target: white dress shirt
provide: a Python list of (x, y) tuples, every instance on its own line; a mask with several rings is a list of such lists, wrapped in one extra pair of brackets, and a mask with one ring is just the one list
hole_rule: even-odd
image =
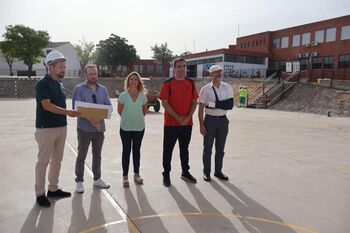
[[(210, 82), (201, 88), (199, 98), (199, 102), (205, 104), (203, 105), (211, 107), (215, 106), (216, 99), (213, 88), (212, 89), (213, 85), (218, 96), (219, 100), (224, 100), (228, 99), (233, 98), (233, 91), (232, 87), (228, 84), (224, 82), (220, 82), (220, 84), (219, 88), (215, 87), (212, 82)], [(227, 110), (219, 109), (217, 109), (205, 108), (205, 114), (213, 116), (221, 116), (226, 115)]]

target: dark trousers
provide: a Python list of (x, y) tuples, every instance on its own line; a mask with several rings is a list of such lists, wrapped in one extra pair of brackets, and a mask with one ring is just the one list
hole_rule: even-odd
[(77, 130), (78, 142), (78, 155), (76, 159), (75, 170), (76, 177), (75, 182), (84, 182), (84, 165), (88, 150), (91, 141), (92, 147), (92, 156), (93, 154), (92, 163), (92, 169), (94, 177), (94, 181), (100, 179), (101, 175), (101, 155), (102, 147), (104, 140), (104, 132), (85, 132), (79, 129)]
[(144, 134), (144, 130), (142, 131), (125, 131), (121, 129), (120, 130), (120, 134), (122, 142), (123, 147), (122, 154), (122, 158), (123, 176), (128, 176), (129, 167), (131, 150), (132, 148), (133, 159), (134, 173), (139, 173), (140, 161), (140, 150), (142, 141)]
[(188, 149), (191, 138), (192, 130), (192, 126), (164, 126), (163, 150), (163, 166), (164, 170), (163, 175), (168, 177), (171, 170), (171, 162), (173, 150), (176, 142), (178, 139), (179, 144), (181, 164), (182, 170), (183, 173), (187, 173), (190, 169), (189, 162), (189, 153)]
[(211, 171), (211, 159), (212, 149), (215, 139), (215, 173), (219, 173), (222, 172), (224, 152), (225, 145), (228, 132), (228, 126), (229, 122), (226, 116), (221, 117), (217, 117), (206, 115), (204, 120), (204, 124), (206, 129), (206, 134), (204, 138), (203, 146), (204, 144), (203, 155), (203, 163), (204, 167), (203, 172), (209, 175)]

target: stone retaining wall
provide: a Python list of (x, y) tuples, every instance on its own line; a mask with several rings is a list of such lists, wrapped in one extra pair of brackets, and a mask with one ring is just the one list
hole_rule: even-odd
[[(35, 85), (39, 78), (22, 78), (0, 77), (0, 98), (35, 98)], [(120, 94), (124, 89), (124, 82), (125, 78), (100, 78), (99, 83), (103, 84), (108, 89), (109, 95), (112, 99), (116, 97), (116, 89)], [(235, 94), (235, 98), (238, 98), (238, 89), (239, 85), (246, 85), (248, 88), (248, 90), (253, 89), (262, 80), (258, 79), (238, 79), (226, 78), (222, 80), (232, 85)], [(76, 85), (84, 81), (84, 79), (80, 78), (64, 78), (62, 82), (65, 88), (67, 97), (70, 98)], [(162, 84), (165, 80), (165, 78), (153, 78), (150, 80), (145, 80), (144, 82), (146, 90), (159, 91)], [(201, 87), (210, 82), (210, 79), (196, 79), (196, 85), (199, 92)]]

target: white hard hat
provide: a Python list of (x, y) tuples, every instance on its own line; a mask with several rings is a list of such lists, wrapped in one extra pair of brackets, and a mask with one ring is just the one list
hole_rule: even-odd
[(52, 51), (48, 53), (45, 60), (46, 60), (46, 64), (49, 65), (59, 60), (66, 61), (66, 59), (63, 54), (56, 50), (52, 50)]
[(209, 72), (212, 73), (216, 71), (222, 70), (222, 67), (218, 65), (214, 65), (210, 67)]

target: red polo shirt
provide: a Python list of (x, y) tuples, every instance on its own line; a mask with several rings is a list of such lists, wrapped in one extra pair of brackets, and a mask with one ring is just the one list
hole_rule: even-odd
[[(190, 80), (186, 79), (180, 81), (174, 78), (164, 83), (161, 89), (160, 96), (160, 100), (167, 100), (169, 104), (176, 113), (181, 116), (186, 116), (190, 113), (191, 105), (193, 100), (198, 99), (198, 94), (194, 80), (192, 83)], [(164, 114), (164, 126), (180, 126), (180, 124), (169, 114), (166, 111)], [(192, 126), (193, 124), (192, 117), (186, 126)]]

